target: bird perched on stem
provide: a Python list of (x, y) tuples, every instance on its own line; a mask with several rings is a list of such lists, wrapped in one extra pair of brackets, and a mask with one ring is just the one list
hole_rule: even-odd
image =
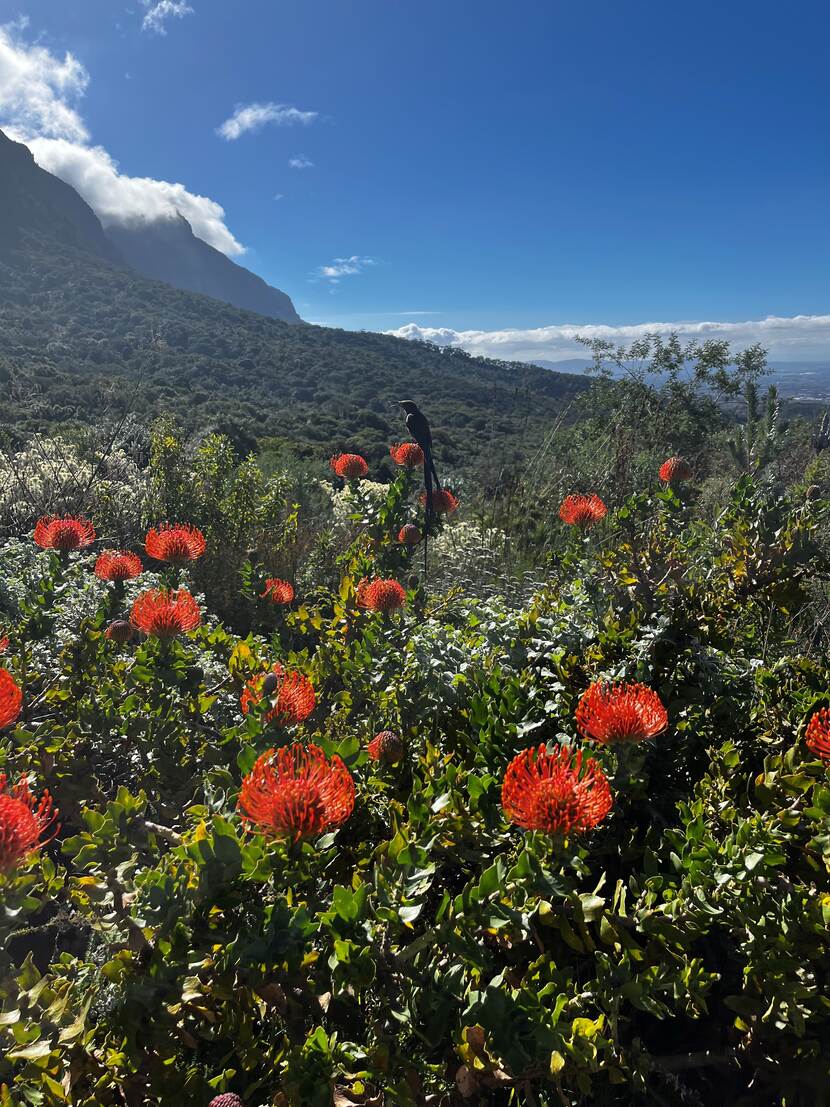
[(424, 568), (426, 574), (427, 544), (427, 536), (430, 520), (433, 515), (433, 489), (441, 491), (441, 486), (433, 460), (432, 447), (432, 436), (429, 422), (412, 399), (398, 400), (399, 406), (404, 410), (407, 429), (413, 439), (423, 451), (424, 459), (424, 485), (426, 493), (425, 515), (426, 521), (424, 540)]

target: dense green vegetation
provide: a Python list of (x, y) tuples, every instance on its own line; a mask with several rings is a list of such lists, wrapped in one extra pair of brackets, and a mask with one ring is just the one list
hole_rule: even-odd
[(138, 277), (95, 256), (33, 235), (0, 271), (0, 383), (4, 392), (3, 423), (24, 431), (97, 419), (129, 410), (145, 418), (169, 410), (189, 429), (225, 431), (244, 451), (258, 444), (326, 461), (334, 449), (355, 447), (391, 474), (387, 445), (403, 433), (395, 401), (414, 394), (431, 412), (440, 412), (435, 436), (445, 464), (460, 469), (483, 464), (493, 471), (526, 455), (540, 443), (551, 420), (585, 389), (584, 379), (533, 367), (474, 359), (460, 351), (447, 351), (374, 333), (355, 333), (307, 325), (292, 326)]
[[(15, 836), (2, 833), (0, 1004), (0, 1104), (205, 1107), (218, 1092), (236, 1092), (248, 1107), (644, 1105), (667, 1104), (808, 1107), (826, 1102), (830, 1076), (830, 746), (805, 742), (806, 725), (830, 702), (830, 474), (824, 437), (781, 424), (761, 402), (740, 437), (719, 419), (710, 391), (740, 392), (758, 376), (754, 353), (717, 379), (717, 349), (708, 348), (697, 381), (678, 376), (660, 391), (635, 375), (621, 387), (600, 379), (592, 395), (597, 415), (558, 437), (499, 497), (464, 497), (457, 513), (434, 528), (425, 579), (422, 549), (397, 542), (399, 527), (418, 518), (416, 474), (327, 488), (297, 466), (267, 475), (220, 437), (185, 438), (166, 420), (145, 441), (135, 428), (62, 440), (34, 438), (3, 462), (16, 490), (1, 503), (0, 624), (9, 640), (1, 665), (23, 693), (19, 712), (0, 733), (2, 769), (60, 807), (60, 832), (38, 851), (14, 854)], [(512, 790), (536, 805), (537, 830), (517, 827), (501, 800), (506, 769), (520, 753), (543, 744), (549, 757), (574, 747), (594, 759), (613, 797), (579, 833), (576, 794)], [(257, 759), (294, 742), (317, 746), (337, 767), (339, 815), (313, 798), (250, 817)], [(640, 742), (603, 741), (576, 721), (579, 701), (594, 682), (641, 682), (667, 713)], [(186, 586), (197, 597), (201, 625), (166, 642), (150, 632), (121, 645), (104, 631), (156, 585)], [(42, 508), (88, 514), (100, 537), (73, 553), (38, 548), (30, 531)], [(197, 525), (206, 551), (183, 568), (148, 559), (143, 535), (165, 517)], [(260, 679), (277, 662), (315, 688), (314, 707), (269, 722)], [(597, 490), (611, 509), (593, 528), (567, 527), (556, 514), (562, 492)], [(101, 546), (120, 545), (142, 556), (144, 573), (120, 586), (97, 578), (92, 568)], [(694, 478), (670, 487), (656, 476), (668, 436), (691, 448)], [(404, 608), (369, 611), (364, 578), (394, 579), (406, 588)], [(278, 607), (261, 594), (275, 575), (294, 584), (295, 601)], [(390, 730), (401, 761), (373, 760), (369, 741)], [(276, 832), (277, 810), (308, 830), (299, 841)]]

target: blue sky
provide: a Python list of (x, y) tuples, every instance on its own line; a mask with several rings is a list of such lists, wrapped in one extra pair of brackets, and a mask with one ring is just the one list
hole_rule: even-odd
[[(130, 0), (0, 0), (6, 47), (25, 58), (22, 71), (0, 53), (0, 125), (29, 140), (42, 163), (77, 183), (89, 151), (101, 147), (123, 177), (169, 182), (222, 206), (225, 218), (193, 204), (197, 230), (228, 251), (245, 246), (235, 258), (290, 294), (304, 318), (342, 326), (467, 335), (520, 333), (569, 325), (635, 326), (654, 321), (744, 321), (830, 314), (827, 105), (830, 101), (830, 16), (825, 4), (698, 0), (695, 4), (469, 0)], [(773, 344), (791, 357), (817, 357), (830, 348), (830, 321), (774, 328)], [(44, 81), (58, 107), (29, 102), (19, 86)], [(61, 105), (76, 115), (82, 130), (53, 115)], [(538, 356), (567, 356), (569, 349), (552, 341)], [(238, 127), (221, 125), (249, 106)]]

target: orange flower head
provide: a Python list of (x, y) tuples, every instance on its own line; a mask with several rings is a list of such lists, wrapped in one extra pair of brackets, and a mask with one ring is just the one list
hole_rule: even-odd
[[(451, 514), (455, 512), (459, 506), (459, 500), (447, 489), (437, 489), (432, 491), (430, 498), (430, 506), (432, 511), (436, 514)], [(427, 493), (425, 491), (420, 494), (419, 501), (424, 507), (427, 503)]]
[(89, 546), (95, 540), (95, 531), (92, 523), (85, 518), (72, 516), (44, 516), (38, 520), (34, 532), (34, 542), (43, 549), (54, 549), (65, 552)]
[(654, 737), (666, 729), (668, 722), (667, 712), (657, 693), (641, 683), (611, 684), (597, 680), (584, 692), (579, 702), (576, 712), (577, 727), (583, 736), (606, 745), (616, 743), (635, 743)]
[(810, 751), (822, 760), (830, 762), (830, 709), (824, 707), (814, 714), (809, 721), (805, 735), (805, 743)]
[(131, 642), (133, 635), (133, 629), (129, 622), (122, 620), (117, 620), (110, 623), (105, 630), (105, 638), (116, 642), (120, 644), (125, 644)]
[(278, 578), (268, 578), (265, 583), (265, 589), (261, 594), (261, 598), (268, 598), (274, 605), (285, 605), (289, 604), (294, 600), (295, 592), (293, 585), (289, 582)]
[(20, 715), (23, 697), (21, 689), (7, 670), (0, 668), (0, 729), (13, 723)]
[(330, 465), (337, 476), (349, 480), (363, 478), (368, 474), (368, 464), (362, 456), (349, 453), (344, 453), (331, 458)]
[(134, 578), (140, 575), (143, 567), (140, 558), (134, 553), (124, 551), (104, 550), (97, 558), (94, 571), (99, 578), (107, 581), (118, 582)]
[(692, 476), (692, 471), (688, 462), (683, 458), (679, 456), (673, 456), (665, 461), (661, 466), (659, 472), (659, 477), (661, 481), (671, 484), (689, 480)]
[(364, 580), (358, 585), (356, 597), (358, 606), (370, 610), (381, 612), (391, 612), (404, 606), (406, 602), (406, 593), (404, 588), (395, 580), (376, 579), (372, 581)]
[(386, 730), (380, 732), (368, 743), (367, 752), (373, 760), (392, 765), (401, 761), (406, 753), (406, 746), (402, 738), (394, 732)]
[(339, 756), (334, 755), (329, 762), (321, 748), (313, 744), (304, 747), (298, 742), (277, 751), (269, 750), (257, 759), (252, 770), (242, 781), (239, 803), (245, 821), (256, 826), (268, 836), (284, 836), (297, 841), (340, 826), (352, 815), (355, 798), (354, 780)]
[(412, 523), (408, 523), (401, 528), (398, 534), (398, 542), (405, 545), (412, 546), (419, 544), (422, 540), (422, 533), (418, 526)]
[(524, 829), (543, 831), (551, 835), (579, 834), (596, 827), (609, 813), (613, 802), (607, 778), (596, 760), (560, 745), (551, 753), (542, 745), (524, 751), (512, 760), (505, 773), (502, 791), (502, 806), (508, 819)]
[[(0, 773), (0, 872), (7, 874), (26, 858), (53, 838), (57, 832), (55, 822), (57, 814), (51, 797), (47, 789), (39, 801), (31, 793), (25, 776), (10, 788), (5, 773)], [(52, 832), (47, 838), (42, 837), (50, 827)]]
[(595, 524), (604, 518), (607, 513), (607, 508), (603, 501), (595, 494), (588, 495), (574, 494), (565, 498), (559, 509), (559, 516), (566, 524), (587, 527)]
[(145, 541), (145, 548), (148, 555), (156, 560), (163, 561), (176, 565), (181, 565), (198, 559), (204, 554), (206, 547), (205, 537), (199, 529), (189, 524), (178, 524), (164, 523), (148, 531)]
[(397, 465), (409, 469), (413, 469), (419, 467), (424, 464), (424, 454), (422, 448), (415, 443), (409, 442), (398, 445), (394, 445), (390, 447), (390, 454)]
[(283, 726), (302, 722), (311, 714), (316, 704), (316, 695), (311, 681), (303, 674), (296, 671), (286, 670), (277, 662), (267, 674), (261, 674), (248, 683), (242, 693), (240, 702), (243, 713), (248, 714), (250, 710), (264, 699), (270, 701), (271, 706), (264, 716), (264, 722), (272, 722)]
[(167, 640), (195, 629), (201, 624), (201, 613), (197, 602), (187, 589), (181, 588), (174, 592), (163, 589), (151, 589), (140, 594), (133, 604), (130, 620), (132, 626), (150, 636)]

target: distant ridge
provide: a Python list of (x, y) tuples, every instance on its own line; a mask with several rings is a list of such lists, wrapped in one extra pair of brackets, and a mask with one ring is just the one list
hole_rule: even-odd
[(191, 226), (183, 217), (133, 225), (103, 227), (94, 211), (70, 185), (36, 165), (29, 148), (0, 132), (0, 257), (21, 245), (22, 237), (46, 235), (54, 242), (88, 252), (112, 262), (126, 264), (145, 276), (289, 323), (301, 322), (288, 294), (268, 285), (263, 279), (240, 266), (194, 235)]
[(219, 251), (194, 235), (191, 226), (183, 216), (176, 218), (132, 225), (112, 225), (107, 228), (107, 233), (127, 263), (144, 276), (160, 280), (179, 288), (200, 293), (236, 306), (291, 323), (300, 323), (300, 318), (287, 294), (269, 285), (260, 277), (232, 261)]
[(90, 253), (110, 261), (119, 261), (118, 251), (106, 235), (95, 213), (71, 186), (37, 166), (28, 146), (12, 141), (0, 130), (0, 257), (21, 246), (27, 235), (43, 235), (63, 245)]

